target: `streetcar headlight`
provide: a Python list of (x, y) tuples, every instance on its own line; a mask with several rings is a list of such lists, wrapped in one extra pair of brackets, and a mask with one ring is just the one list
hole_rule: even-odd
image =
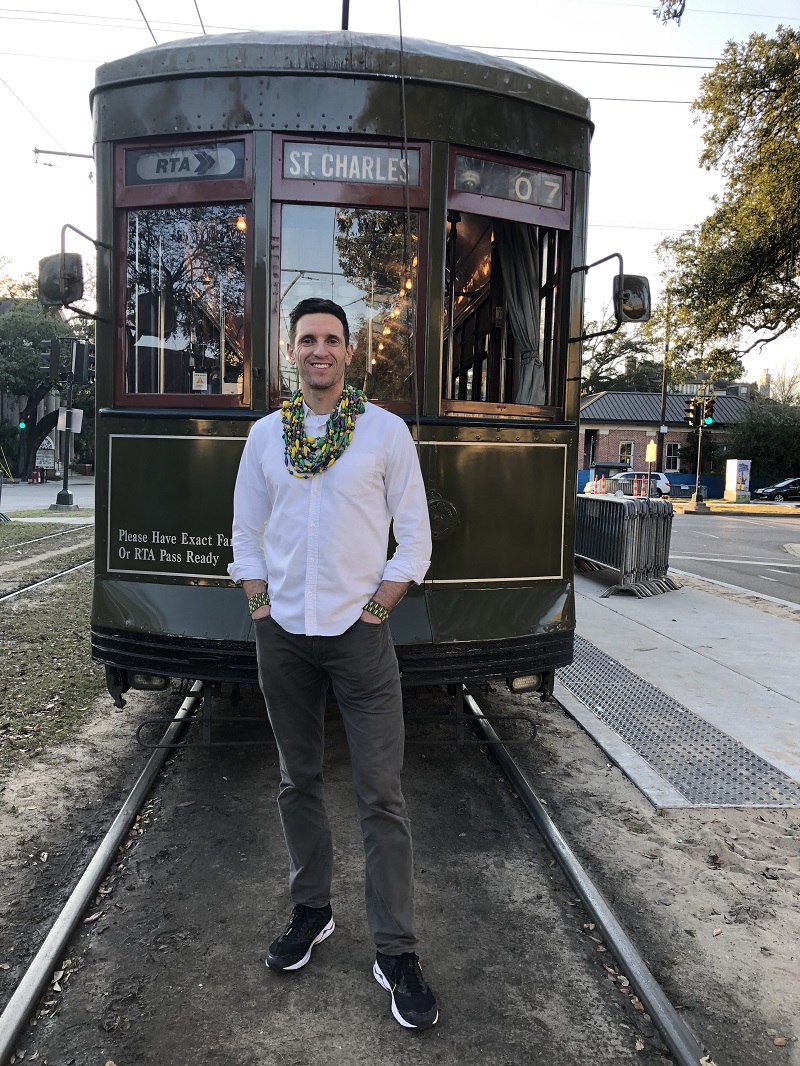
[(533, 674), (531, 675), (523, 675), (508, 679), (507, 683), (511, 692), (518, 693), (534, 691), (540, 689), (542, 678), (540, 674)]
[(165, 676), (143, 673), (131, 673), (129, 676), (130, 685), (133, 689), (149, 691), (160, 691), (166, 689), (170, 682), (170, 678)]

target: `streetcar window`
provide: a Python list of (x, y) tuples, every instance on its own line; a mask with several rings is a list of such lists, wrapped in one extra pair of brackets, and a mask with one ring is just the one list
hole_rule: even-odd
[(297, 371), (286, 357), (291, 309), (302, 299), (319, 296), (340, 303), (347, 315), (355, 353), (348, 369), (347, 380), (375, 400), (391, 402), (412, 402), (415, 358), (417, 257), (419, 218), (416, 212), (378, 208), (285, 204), (281, 207), (280, 288), (280, 317), (279, 332), (281, 392), (285, 397), (298, 387)]
[(450, 210), (448, 217), (444, 327), (444, 354), (443, 395), (445, 400), (540, 406), (554, 404), (553, 358), (559, 273), (558, 234), (553, 230), (523, 222)]
[(164, 207), (127, 212), (127, 258), (125, 384), (127, 393), (242, 396), (244, 379), (245, 268), (246, 208), (244, 204)]

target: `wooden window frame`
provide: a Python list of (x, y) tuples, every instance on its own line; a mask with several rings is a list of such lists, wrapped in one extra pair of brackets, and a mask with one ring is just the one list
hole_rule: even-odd
[(416, 285), (417, 283), (414, 339), (417, 382), (417, 398), (406, 401), (370, 399), (371, 403), (401, 415), (411, 415), (423, 409), (425, 321), (424, 309), (427, 303), (427, 267), (430, 145), (424, 142), (408, 142), (407, 148), (420, 151), (420, 180), (417, 186), (353, 183), (325, 180), (283, 178), (283, 162), (286, 146), (295, 143), (336, 144), (354, 147), (403, 147), (397, 139), (378, 138), (317, 136), (283, 134), (274, 136), (272, 171), (272, 196), (269, 309), (271, 342), (268, 362), (270, 410), (279, 409), (281, 402), (278, 339), (280, 332), (281, 218), (283, 207), (290, 205), (323, 206), (335, 208), (353, 208), (401, 210), (407, 208), (418, 217)]
[[(249, 408), (251, 404), (252, 246), (253, 211), (252, 198), (252, 136), (240, 133), (235, 135), (163, 138), (133, 141), (117, 144), (115, 150), (115, 242), (117, 251), (115, 272), (116, 316), (114, 327), (114, 402), (117, 407), (138, 407), (223, 410)], [(152, 210), (183, 207), (214, 206), (238, 202), (244, 203), (247, 226), (245, 244), (244, 347), (243, 388), (240, 394), (131, 393), (127, 391), (125, 367), (127, 342), (125, 313), (128, 265), (127, 252), (129, 211), (137, 209)], [(187, 145), (218, 144), (244, 141), (244, 177), (239, 178), (126, 186), (125, 181), (125, 151), (140, 149), (165, 149)]]

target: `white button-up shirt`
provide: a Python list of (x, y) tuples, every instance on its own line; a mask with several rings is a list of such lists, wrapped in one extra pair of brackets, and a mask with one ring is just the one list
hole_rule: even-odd
[[(304, 480), (291, 474), (285, 466), (281, 415), (278, 411), (259, 420), (251, 429), (241, 460), (234, 493), (233, 562), (227, 569), (234, 580), (264, 579), (268, 585), (272, 614), (281, 627), (291, 633), (326, 636), (341, 634), (354, 623), (383, 580), (421, 583), (430, 564), (431, 538), (426, 495), (414, 443), (404, 422), (392, 413), (367, 402), (365, 411), (358, 417), (350, 446), (327, 470)], [(306, 407), (306, 433), (316, 437), (323, 433), (328, 416), (317, 416)], [(392, 558), (386, 561), (390, 523), (398, 546)]]

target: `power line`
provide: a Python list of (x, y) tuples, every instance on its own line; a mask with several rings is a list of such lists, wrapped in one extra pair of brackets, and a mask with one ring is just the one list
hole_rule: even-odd
[(24, 102), (21, 98), (1, 76), (0, 81), (17, 100), (21, 105), (37, 123), (62, 150), (65, 150), (63, 145), (57, 139), (38, 118)]

